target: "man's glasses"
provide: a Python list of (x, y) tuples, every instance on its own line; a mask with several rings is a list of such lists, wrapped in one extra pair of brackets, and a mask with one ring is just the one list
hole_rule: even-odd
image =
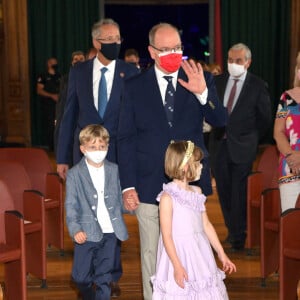
[(150, 45), (150, 46), (161, 53), (171, 53), (182, 52), (184, 50), (184, 46), (183, 45), (177, 46), (173, 48), (161, 48), (161, 49), (154, 47), (156, 46)]
[(119, 37), (110, 37), (112, 36), (105, 38), (100, 38), (96, 39), (97, 41), (101, 43), (101, 42), (106, 43), (114, 43), (121, 44), (123, 42), (123, 38)]

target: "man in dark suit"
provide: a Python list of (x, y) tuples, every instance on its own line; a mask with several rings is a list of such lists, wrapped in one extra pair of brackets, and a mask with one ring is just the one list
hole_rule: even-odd
[[(59, 98), (56, 104), (55, 120), (54, 141), (54, 151), (56, 155), (57, 143), (58, 135), (61, 121), (64, 111), (67, 97), (68, 79), (69, 74), (68, 73), (64, 75), (63, 75), (60, 82)], [(74, 51), (71, 56), (71, 68), (76, 64), (85, 61), (85, 56), (83, 52), (81, 51)], [(69, 165), (72, 165), (71, 153), (69, 153), (70, 155), (69, 161)]]
[[(119, 114), (121, 98), (121, 92), (123, 85), (125, 79), (138, 73), (135, 67), (121, 60), (117, 59), (122, 41), (120, 34), (119, 25), (111, 19), (104, 19), (94, 25), (92, 29), (92, 35), (94, 48), (98, 50), (97, 57), (91, 60), (88, 60), (71, 68), (69, 75), (67, 99), (65, 110), (60, 128), (57, 149), (57, 170), (60, 176), (65, 179), (68, 168), (68, 162), (69, 152), (73, 150), (73, 164), (79, 163), (82, 155), (79, 149), (79, 133), (86, 125), (93, 124), (101, 124), (107, 129), (110, 135), (110, 144), (107, 159), (113, 162), (117, 162), (116, 147), (116, 137), (119, 118)], [(116, 257), (116, 269), (113, 275), (112, 297), (119, 295), (119, 289), (116, 283), (119, 279), (122, 273), (120, 257), (120, 245), (118, 245)], [(100, 87), (101, 79), (105, 85), (106, 93), (100, 93), (103, 91)]]
[(233, 251), (240, 250), (244, 248), (246, 236), (246, 191), (247, 177), (251, 171), (253, 162), (256, 157), (258, 144), (265, 135), (270, 127), (272, 116), (270, 99), (266, 83), (259, 78), (247, 71), (251, 63), (251, 50), (245, 45), (240, 43), (231, 47), (228, 52), (228, 72), (215, 77), (215, 80), (219, 98), (228, 109), (229, 119), (226, 127), (221, 129), (214, 128), (211, 137), (213, 141), (211, 151), (213, 169), (216, 181), (217, 189), (225, 223), (228, 230), (228, 236), (227, 240), (231, 243)]
[[(156, 198), (162, 187), (162, 183), (169, 181), (164, 172), (164, 157), (168, 144), (173, 140), (190, 140), (203, 149), (205, 157), (202, 162), (204, 167), (200, 182), (198, 182), (206, 196), (212, 193), (208, 163), (208, 154), (203, 142), (203, 118), (213, 126), (224, 126), (227, 118), (226, 110), (218, 100), (212, 75), (203, 71), (199, 63), (182, 61), (182, 45), (179, 32), (173, 25), (162, 23), (153, 27), (149, 34), (149, 44), (148, 48), (151, 58), (155, 61), (155, 65), (139, 75), (126, 81), (122, 102), (118, 135), (118, 146), (120, 177), (125, 207), (129, 210), (135, 210), (139, 224), (141, 251), (144, 300), (152, 299), (152, 291), (150, 278), (155, 272), (156, 255), (159, 232), (158, 207)], [(165, 76), (172, 76), (172, 78), (165, 78)]]

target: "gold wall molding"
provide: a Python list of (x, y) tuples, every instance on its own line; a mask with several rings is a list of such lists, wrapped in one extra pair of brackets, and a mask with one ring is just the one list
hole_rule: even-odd
[(3, 66), (2, 83), (2, 93), (1, 97), (2, 107), (4, 112), (2, 122), (6, 125), (2, 127), (0, 133), (3, 141), (9, 143), (20, 143), (26, 145), (31, 145), (30, 114), (30, 96), (29, 66), (28, 43), (27, 10), (27, 0), (2, 0), (3, 30), (4, 33), (1, 45), (1, 65)]

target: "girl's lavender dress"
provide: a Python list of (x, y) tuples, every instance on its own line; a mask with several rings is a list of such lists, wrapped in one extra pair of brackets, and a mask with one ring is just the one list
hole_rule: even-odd
[(203, 228), (202, 217), (202, 212), (205, 211), (205, 196), (193, 191), (187, 191), (179, 188), (176, 183), (173, 182), (163, 185), (163, 190), (157, 197), (158, 202), (163, 192), (167, 193), (171, 196), (173, 203), (173, 215), (172, 230), (175, 247), (180, 260), (188, 275), (188, 279), (183, 290), (176, 283), (174, 279), (174, 269), (164, 247), (161, 234), (159, 239), (156, 269), (156, 273), (151, 279), (153, 286), (153, 300), (176, 300), (174, 299), (183, 300), (210, 300), (228, 299), (228, 297), (223, 280), (225, 276), (224, 272), (217, 267), (211, 246)]

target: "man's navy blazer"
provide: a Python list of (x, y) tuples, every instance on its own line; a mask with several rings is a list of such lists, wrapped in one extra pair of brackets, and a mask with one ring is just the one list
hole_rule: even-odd
[[(169, 181), (164, 172), (164, 158), (166, 149), (171, 140), (191, 140), (205, 152), (204, 167), (200, 181), (200, 186), (206, 195), (211, 193), (211, 181), (207, 159), (208, 154), (204, 144), (203, 135), (203, 119), (213, 126), (223, 126), (226, 124), (227, 116), (226, 110), (218, 99), (212, 75), (205, 72), (205, 78), (208, 89), (208, 94), (207, 103), (203, 106), (195, 96), (195, 95), (184, 88), (178, 83), (176, 88), (173, 121), (173, 128), (169, 127), (161, 95), (153, 66), (150, 69), (133, 78), (129, 79), (125, 83), (122, 101), (118, 134), (118, 161), (120, 173), (121, 185), (122, 189), (131, 187), (135, 187), (137, 191), (141, 202), (155, 204), (157, 194), (161, 191), (163, 183)], [(187, 76), (181, 68), (177, 77), (187, 81)]]
[(125, 79), (130, 77), (138, 73), (136, 67), (118, 59), (117, 58), (112, 88), (110, 96), (103, 119), (99, 115), (94, 103), (93, 88), (93, 60), (89, 60), (85, 62), (78, 64), (69, 71), (68, 92), (66, 106), (59, 133), (57, 149), (57, 155), (56, 159), (58, 164), (68, 164), (69, 151), (73, 151), (73, 163), (76, 164), (81, 159), (82, 155), (79, 149), (79, 133), (84, 127), (90, 124), (101, 124), (107, 129), (110, 135), (109, 149), (107, 159), (116, 163), (116, 138), (119, 116), (121, 93)]

